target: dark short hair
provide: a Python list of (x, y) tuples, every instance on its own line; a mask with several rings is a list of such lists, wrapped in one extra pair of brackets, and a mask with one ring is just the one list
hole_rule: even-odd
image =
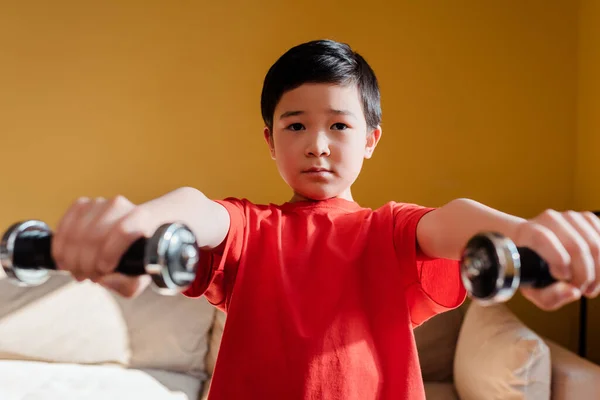
[(351, 49), (350, 45), (330, 40), (316, 40), (304, 43), (291, 48), (278, 59), (271, 67), (265, 76), (261, 97), (261, 110), (264, 123), (272, 132), (274, 113), (275, 109), (283, 94), (306, 83), (356, 84), (362, 100), (362, 105), (367, 125), (371, 129), (377, 127), (381, 121), (380, 93), (377, 79), (373, 70), (361, 55)]

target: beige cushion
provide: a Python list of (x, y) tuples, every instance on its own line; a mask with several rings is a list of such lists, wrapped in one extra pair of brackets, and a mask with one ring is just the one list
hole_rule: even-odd
[(458, 394), (462, 400), (498, 399), (533, 399), (537, 400), (550, 398), (551, 369), (551, 360), (549, 348), (540, 337), (525, 325), (503, 305), (484, 307), (472, 303), (465, 316), (457, 346), (454, 367), (455, 386)]
[(13, 400), (28, 400), (33, 399), (56, 400), (73, 400), (77, 399), (96, 400), (128, 400), (133, 399), (156, 400), (195, 400), (196, 397), (190, 397), (178, 390), (174, 391), (170, 390), (148, 374), (142, 371), (125, 369), (117, 366), (100, 365), (53, 364), (37, 362), (13, 361), (0, 361), (0, 399)]
[(118, 305), (104, 289), (89, 282), (75, 283), (66, 277), (58, 276), (45, 285), (33, 288), (21, 288), (8, 283), (8, 279), (0, 279), (0, 359), (15, 359), (80, 363), (115, 363), (127, 365), (131, 355), (126, 324), (123, 318)]
[(448, 382), (452, 380), (454, 358), (456, 345), (464, 313), (463, 308), (460, 308), (439, 314), (425, 322), (414, 330), (415, 336), (423, 378), (425, 381)]
[(150, 286), (136, 298), (130, 299), (113, 294), (114, 299), (120, 304), (128, 328), (131, 346), (131, 359), (129, 365), (134, 368), (156, 368), (185, 373), (202, 379), (206, 378), (205, 367), (205, 359), (207, 354), (210, 330), (214, 317), (215, 309), (204, 297), (198, 298), (188, 298), (182, 295), (166, 296), (157, 294)]

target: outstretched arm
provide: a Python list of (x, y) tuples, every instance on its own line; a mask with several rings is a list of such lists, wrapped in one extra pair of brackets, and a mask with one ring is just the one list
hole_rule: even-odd
[(52, 245), (52, 253), (59, 269), (71, 272), (78, 281), (89, 279), (128, 297), (136, 296), (149, 282), (148, 277), (134, 277), (113, 273), (120, 259), (134, 241), (143, 236), (150, 237), (161, 224), (173, 222), (183, 222), (192, 230), (196, 237), (199, 247), (206, 249), (216, 248), (225, 240), (230, 227), (230, 219), (227, 210), (221, 205), (209, 199), (197, 189), (183, 187), (142, 204), (136, 205), (120, 195), (110, 200), (82, 198), (75, 202), (61, 219), (56, 230)]
[(422, 218), (417, 227), (417, 237), (418, 243), (424, 254), (434, 258), (460, 259), (463, 248), (471, 237), (482, 231), (494, 231), (511, 238), (515, 237), (519, 225), (527, 220), (504, 213), (469, 199), (456, 199), (437, 209), (427, 214)]
[(551, 275), (560, 281), (544, 289), (521, 289), (523, 295), (543, 310), (553, 310), (579, 298), (582, 294), (591, 297), (596, 297), (600, 291), (600, 221), (592, 212), (579, 213), (571, 211), (561, 213), (553, 210), (548, 210), (529, 220), (513, 216), (468, 199), (457, 199), (425, 215), (421, 220), (417, 228), (417, 242), (422, 252), (430, 257), (459, 259), (463, 249), (469, 239), (476, 234), (483, 231), (495, 231), (511, 239), (518, 246), (528, 247), (535, 251), (548, 262)]

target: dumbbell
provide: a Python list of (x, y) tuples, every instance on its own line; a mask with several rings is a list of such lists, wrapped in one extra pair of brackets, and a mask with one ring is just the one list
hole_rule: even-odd
[[(152, 279), (152, 287), (156, 292), (166, 295), (174, 295), (188, 288), (194, 280), (200, 253), (194, 234), (186, 225), (178, 223), (169, 223), (160, 226), (150, 238), (141, 238), (132, 244), (119, 262), (116, 272), (131, 276), (149, 275)], [(13, 284), (26, 287), (38, 286), (47, 281), (56, 266), (51, 254), (52, 233), (47, 224), (38, 220), (28, 220), (13, 224), (4, 234), (0, 243), (0, 262), (7, 276)]]
[(547, 262), (531, 249), (523, 247), (517, 247), (509, 238), (494, 232), (483, 232), (472, 237), (467, 244), (460, 259), (460, 273), (462, 282), (469, 296), (478, 303), (486, 306), (508, 301), (520, 287), (544, 288), (557, 281), (550, 274)]

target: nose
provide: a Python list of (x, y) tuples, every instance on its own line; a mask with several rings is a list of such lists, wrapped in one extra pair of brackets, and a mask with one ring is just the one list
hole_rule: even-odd
[(321, 133), (317, 133), (311, 136), (307, 144), (305, 153), (307, 157), (328, 157), (330, 154), (329, 142), (325, 134)]

